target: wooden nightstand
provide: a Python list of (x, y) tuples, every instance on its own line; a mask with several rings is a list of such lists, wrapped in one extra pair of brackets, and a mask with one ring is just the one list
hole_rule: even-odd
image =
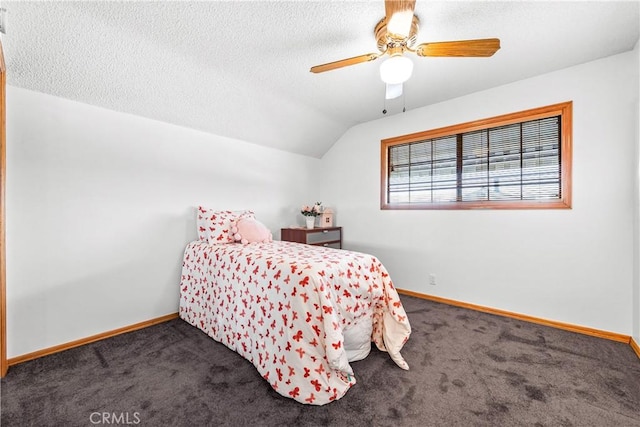
[(330, 247), (340, 249), (342, 248), (342, 227), (328, 227), (324, 228), (315, 228), (311, 229), (301, 228), (281, 228), (281, 240), (320, 246)]

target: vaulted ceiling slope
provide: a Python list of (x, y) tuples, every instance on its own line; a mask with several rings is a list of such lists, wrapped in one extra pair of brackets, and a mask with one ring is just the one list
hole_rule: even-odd
[[(320, 158), (346, 130), (358, 123), (383, 117), (385, 87), (379, 76), (380, 60), (319, 74), (309, 73), (310, 66), (376, 51), (373, 28), (385, 13), (383, 0), (359, 1), (224, 1), (118, 2), (110, 1), (52, 2), (0, 1), (0, 6), (7, 10), (7, 33), (2, 36), (10, 85), (175, 124), (215, 134)], [(403, 98), (385, 103), (389, 115), (426, 105), (630, 50), (639, 38), (639, 2), (529, 1), (435, 1), (417, 0), (416, 13), (420, 20), (418, 43), (495, 37), (501, 40), (501, 49), (491, 58), (412, 58), (415, 66)]]

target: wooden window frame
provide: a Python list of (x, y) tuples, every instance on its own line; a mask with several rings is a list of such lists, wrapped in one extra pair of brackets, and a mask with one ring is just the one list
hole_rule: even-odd
[[(385, 139), (381, 140), (381, 160), (380, 209), (388, 210), (481, 209), (571, 209), (572, 199), (572, 101), (542, 107), (508, 114), (441, 128)], [(556, 199), (533, 200), (467, 201), (436, 202), (389, 203), (387, 198), (389, 182), (389, 148), (396, 145), (411, 143), (503, 126), (534, 120), (547, 118), (555, 116), (561, 116), (560, 154), (561, 158), (560, 175), (560, 197)]]

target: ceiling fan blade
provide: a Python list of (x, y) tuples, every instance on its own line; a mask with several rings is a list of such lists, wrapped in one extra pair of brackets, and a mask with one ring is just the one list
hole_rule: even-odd
[(385, 0), (385, 18), (387, 26), (387, 31), (391, 37), (401, 39), (408, 37), (410, 32), (415, 8), (415, 0)]
[(415, 48), (416, 54), (420, 56), (441, 57), (488, 57), (493, 55), (500, 47), (500, 40), (496, 38), (488, 39), (466, 40), (442, 42), (428, 43), (422, 43)]
[(314, 73), (320, 73), (356, 64), (376, 60), (381, 54), (370, 53), (368, 54), (362, 55), (341, 60), (319, 65), (311, 67), (310, 71)]
[(412, 16), (414, 14), (416, 0), (385, 0), (385, 14), (388, 21), (393, 14), (400, 12), (410, 12)]

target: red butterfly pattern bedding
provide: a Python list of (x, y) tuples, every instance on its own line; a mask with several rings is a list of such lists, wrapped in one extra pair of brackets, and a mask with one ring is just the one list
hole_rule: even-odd
[(211, 245), (202, 241), (190, 242), (185, 250), (180, 288), (180, 317), (250, 361), (276, 392), (305, 404), (322, 405), (342, 397), (356, 381), (344, 348), (344, 330), (360, 322), (372, 322), (372, 340), (380, 350), (386, 351), (401, 369), (409, 368), (399, 352), (409, 337), (411, 330), (406, 314), (387, 271), (376, 257), (364, 253), (279, 241), (264, 243)]

